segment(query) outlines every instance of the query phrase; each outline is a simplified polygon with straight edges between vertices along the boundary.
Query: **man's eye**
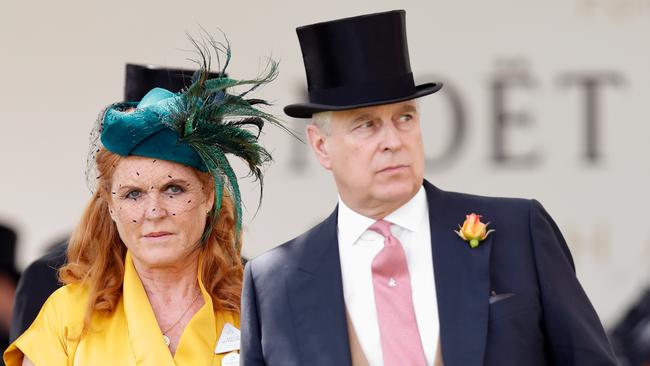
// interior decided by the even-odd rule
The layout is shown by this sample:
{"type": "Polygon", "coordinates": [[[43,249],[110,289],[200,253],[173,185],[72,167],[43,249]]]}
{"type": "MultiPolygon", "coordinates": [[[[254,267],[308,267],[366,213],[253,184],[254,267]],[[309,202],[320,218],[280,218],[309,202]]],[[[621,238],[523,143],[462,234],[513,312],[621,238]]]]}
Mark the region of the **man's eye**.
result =
{"type": "Polygon", "coordinates": [[[177,185],[171,185],[166,188],[166,192],[173,194],[176,194],[184,192],[183,188],[177,185]]]}
{"type": "Polygon", "coordinates": [[[401,115],[399,119],[402,122],[407,122],[412,120],[413,118],[414,117],[410,114],[403,114],[405,115],[401,115]]]}
{"type": "Polygon", "coordinates": [[[359,128],[370,128],[374,126],[374,122],[370,120],[362,123],[357,127],[359,128]]]}

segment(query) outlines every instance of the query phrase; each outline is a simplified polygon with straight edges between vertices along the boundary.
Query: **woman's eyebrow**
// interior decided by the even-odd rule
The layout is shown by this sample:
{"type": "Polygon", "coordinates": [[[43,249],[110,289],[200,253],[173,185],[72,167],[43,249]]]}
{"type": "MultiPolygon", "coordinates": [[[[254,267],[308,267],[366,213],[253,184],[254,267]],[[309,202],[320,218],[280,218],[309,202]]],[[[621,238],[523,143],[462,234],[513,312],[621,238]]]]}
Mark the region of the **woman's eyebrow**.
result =
{"type": "Polygon", "coordinates": [[[189,184],[189,182],[181,178],[173,178],[166,182],[165,182],[163,186],[165,187],[171,185],[188,186],[189,184]]]}
{"type": "MultiPolygon", "coordinates": [[[[142,185],[134,184],[130,182],[126,184],[120,184],[117,190],[124,191],[122,190],[141,189],[152,189],[156,186],[142,185]]],[[[160,187],[166,187],[170,185],[189,186],[189,182],[187,180],[180,178],[172,178],[162,183],[160,187]]]]}
{"type": "Polygon", "coordinates": [[[140,186],[129,183],[130,184],[119,184],[117,190],[121,191],[126,190],[137,189],[141,189],[142,187],[140,186]]]}

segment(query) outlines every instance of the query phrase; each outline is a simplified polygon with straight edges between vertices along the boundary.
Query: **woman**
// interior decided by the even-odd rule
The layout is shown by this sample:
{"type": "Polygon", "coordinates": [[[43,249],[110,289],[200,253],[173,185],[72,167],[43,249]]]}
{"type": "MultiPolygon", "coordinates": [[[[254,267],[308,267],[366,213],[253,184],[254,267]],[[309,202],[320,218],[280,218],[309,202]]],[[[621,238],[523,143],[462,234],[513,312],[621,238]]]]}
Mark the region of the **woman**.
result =
{"type": "MultiPolygon", "coordinates": [[[[280,125],[274,117],[255,108],[262,100],[245,98],[246,93],[276,77],[276,64],[271,61],[268,75],[254,80],[238,81],[225,77],[225,65],[218,78],[208,79],[210,64],[209,50],[202,45],[199,49],[203,67],[194,76],[194,83],[179,95],[156,87],[138,103],[119,103],[109,106],[100,118],[96,131],[101,143],[98,148],[91,144],[97,172],[95,192],[70,242],[67,265],[60,270],[60,277],[66,284],[49,298],[31,327],[8,348],[3,357],[8,365],[238,365],[238,335],[242,272],[240,253],[241,206],[237,179],[224,154],[231,153],[243,159],[255,177],[262,180],[261,165],[272,158],[256,141],[265,121],[280,125]],[[238,86],[248,87],[237,95],[231,91],[238,86]],[[256,134],[245,127],[254,127],[256,134]]],[[[211,40],[214,49],[225,54],[227,67],[230,54],[229,48],[211,40]]]]}

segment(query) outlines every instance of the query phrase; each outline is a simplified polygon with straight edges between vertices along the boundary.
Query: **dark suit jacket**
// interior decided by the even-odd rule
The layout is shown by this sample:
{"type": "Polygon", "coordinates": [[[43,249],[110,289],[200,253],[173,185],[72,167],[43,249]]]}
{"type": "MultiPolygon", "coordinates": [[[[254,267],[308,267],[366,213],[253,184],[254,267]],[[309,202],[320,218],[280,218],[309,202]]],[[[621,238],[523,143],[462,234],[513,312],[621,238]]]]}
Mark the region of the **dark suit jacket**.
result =
{"type": "MultiPolygon", "coordinates": [[[[599,366],[616,365],[615,357],[598,317],[578,281],[570,252],[557,226],[539,203],[534,200],[483,197],[442,191],[425,181],[428,204],[442,353],[445,366],[511,366],[562,365],[599,366]],[[471,212],[483,215],[483,220],[496,230],[473,250],[453,232],[471,212]],[[498,296],[490,299],[493,290],[498,296]]],[[[337,238],[337,209],[327,219],[302,235],[250,261],[245,270],[242,316],[242,365],[303,366],[351,365],[337,238]]]]}

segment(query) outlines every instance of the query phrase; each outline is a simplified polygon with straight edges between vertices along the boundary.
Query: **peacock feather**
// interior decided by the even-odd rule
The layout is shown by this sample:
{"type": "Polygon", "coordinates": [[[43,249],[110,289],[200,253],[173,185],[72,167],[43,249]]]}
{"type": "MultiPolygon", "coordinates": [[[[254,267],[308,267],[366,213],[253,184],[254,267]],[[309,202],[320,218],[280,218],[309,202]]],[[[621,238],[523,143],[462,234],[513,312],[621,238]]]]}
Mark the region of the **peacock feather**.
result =
{"type": "Polygon", "coordinates": [[[225,43],[218,42],[211,36],[206,34],[201,42],[189,37],[196,49],[199,57],[195,62],[200,66],[192,78],[192,84],[183,90],[163,122],[178,133],[180,143],[187,143],[198,153],[214,180],[215,190],[215,203],[211,215],[211,219],[202,239],[207,239],[216,220],[222,204],[223,195],[227,194],[233,199],[236,218],[236,244],[239,251],[242,220],[242,209],[241,194],[236,175],[227,158],[228,153],[244,160],[253,178],[259,181],[260,191],[260,204],[263,193],[263,175],[262,166],[272,160],[271,154],[257,142],[265,124],[269,123],[278,127],[294,136],[297,136],[274,116],[256,107],[270,104],[266,100],[247,98],[248,94],[261,86],[274,80],[278,74],[278,63],[270,59],[261,73],[254,79],[238,80],[227,77],[226,73],[231,57],[230,45],[225,37],[225,43]],[[214,54],[219,68],[219,76],[215,78],[208,78],[214,54]],[[234,91],[242,87],[244,91],[234,91]]]}

